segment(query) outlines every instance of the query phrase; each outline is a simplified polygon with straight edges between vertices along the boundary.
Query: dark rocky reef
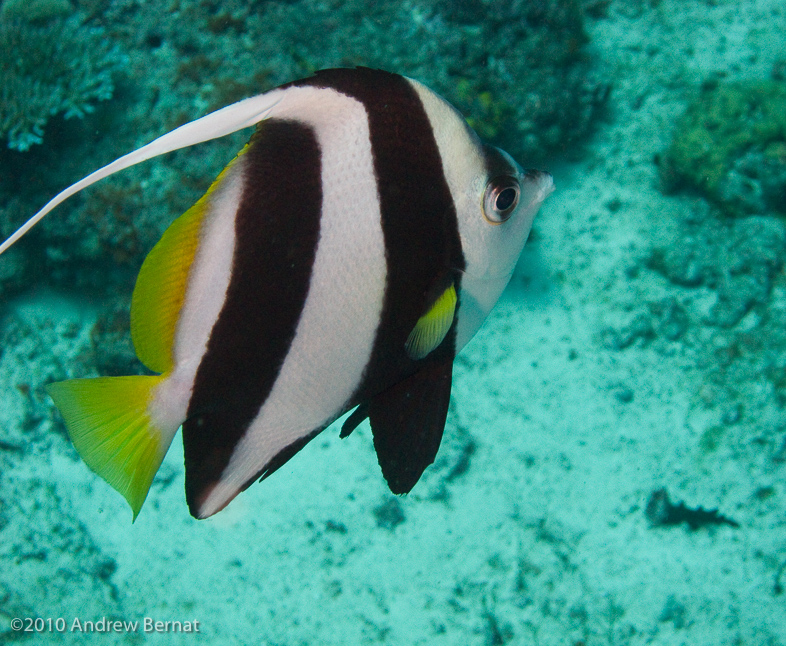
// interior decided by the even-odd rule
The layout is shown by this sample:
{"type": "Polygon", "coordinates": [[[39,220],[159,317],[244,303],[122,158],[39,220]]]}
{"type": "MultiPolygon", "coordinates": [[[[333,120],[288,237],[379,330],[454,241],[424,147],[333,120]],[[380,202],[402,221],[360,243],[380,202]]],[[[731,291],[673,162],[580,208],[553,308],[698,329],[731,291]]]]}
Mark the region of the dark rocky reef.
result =
{"type": "MultiPolygon", "coordinates": [[[[502,2],[433,0],[416,5],[352,0],[348,2],[265,2],[182,0],[164,14],[156,4],[111,0],[72,0],[70,17],[53,16],[50,21],[73,20],[79,27],[73,38],[87,39],[100,32],[123,67],[85,64],[84,81],[111,83],[112,98],[82,111],[81,118],[65,120],[57,110],[39,125],[43,143],[25,151],[0,149],[0,233],[4,238],[62,188],[108,162],[175,127],[219,107],[327,67],[362,65],[384,68],[419,79],[457,105],[483,137],[505,148],[525,165],[537,165],[576,149],[577,142],[587,133],[608,91],[607,85],[591,78],[583,47],[587,41],[581,8],[577,0],[506,0],[502,2]]],[[[142,260],[172,220],[194,203],[249,136],[247,132],[166,156],[113,176],[61,205],[18,245],[15,257],[0,257],[0,295],[11,296],[31,283],[73,287],[103,296],[129,293],[142,260]]],[[[40,51],[25,51],[24,56],[40,56],[40,51]]]]}

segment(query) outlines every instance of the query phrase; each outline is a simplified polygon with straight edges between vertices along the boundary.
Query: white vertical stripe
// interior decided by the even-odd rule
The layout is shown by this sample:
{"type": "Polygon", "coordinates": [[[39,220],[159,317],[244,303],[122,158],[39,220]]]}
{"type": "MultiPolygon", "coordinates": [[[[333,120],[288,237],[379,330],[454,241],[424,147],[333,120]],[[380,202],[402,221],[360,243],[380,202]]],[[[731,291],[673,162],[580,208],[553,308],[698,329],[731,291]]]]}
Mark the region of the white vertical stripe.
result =
{"type": "Polygon", "coordinates": [[[172,374],[158,387],[150,411],[156,424],[161,428],[179,427],[185,419],[197,369],[206,350],[210,334],[225,300],[229,283],[235,243],[235,218],[243,188],[245,159],[241,156],[227,172],[212,194],[201,226],[200,239],[189,275],[185,298],[176,328],[173,350],[174,368],[172,374]]]}
{"type": "Polygon", "coordinates": [[[522,195],[516,212],[502,225],[490,225],[483,215],[483,201],[486,185],[489,180],[483,144],[458,111],[423,85],[410,79],[421,100],[431,122],[443,165],[445,176],[455,204],[466,270],[461,282],[456,343],[458,351],[471,339],[495,304],[509,281],[526,240],[539,205],[551,189],[548,180],[526,180],[515,161],[502,151],[502,156],[510,163],[510,174],[518,177],[522,185],[522,195]]]}
{"type": "MultiPolygon", "coordinates": [[[[321,150],[323,201],[320,235],[308,294],[292,345],[271,393],[235,450],[220,482],[213,488],[200,509],[200,515],[207,517],[223,506],[280,451],[308,433],[328,423],[341,411],[357,388],[370,357],[383,304],[386,272],[384,241],[366,110],[361,103],[332,89],[305,87],[287,88],[270,116],[297,120],[313,127],[321,150]]],[[[294,206],[292,217],[298,217],[294,206]]]]}
{"type": "Polygon", "coordinates": [[[444,174],[455,205],[463,253],[466,265],[460,291],[456,340],[456,352],[460,351],[480,327],[507,283],[508,279],[489,281],[485,278],[486,266],[486,255],[489,251],[490,236],[496,234],[482,216],[482,197],[487,179],[486,166],[481,142],[457,110],[419,82],[409,80],[419,96],[432,124],[435,138],[443,164],[444,174]]]}

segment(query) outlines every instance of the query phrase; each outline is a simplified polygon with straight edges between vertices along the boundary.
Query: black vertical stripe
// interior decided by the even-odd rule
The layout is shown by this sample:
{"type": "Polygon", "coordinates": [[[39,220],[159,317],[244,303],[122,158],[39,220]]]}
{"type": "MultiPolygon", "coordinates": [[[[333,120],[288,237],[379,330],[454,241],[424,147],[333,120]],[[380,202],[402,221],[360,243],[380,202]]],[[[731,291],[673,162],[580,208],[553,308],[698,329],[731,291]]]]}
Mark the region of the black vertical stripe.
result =
{"type": "MultiPolygon", "coordinates": [[[[187,499],[192,513],[197,515],[202,498],[220,478],[236,446],[268,396],[288,352],[305,302],[318,238],[321,207],[320,154],[314,133],[302,123],[270,119],[261,126],[247,154],[247,181],[236,223],[237,245],[227,297],[198,370],[184,430],[187,499]]],[[[402,76],[362,68],[325,71],[289,85],[331,88],[362,102],[368,114],[373,161],[379,194],[387,267],[387,278],[382,311],[369,364],[348,408],[367,401],[424,368],[451,365],[455,352],[455,324],[439,347],[423,359],[414,362],[405,351],[406,339],[420,318],[451,283],[458,289],[464,264],[456,213],[429,119],[414,88],[402,76]]],[[[322,429],[304,429],[304,436],[265,465],[258,475],[267,476],[292,456],[322,429]]],[[[432,428],[425,429],[439,443],[445,416],[432,428]]],[[[418,473],[434,459],[423,455],[418,473]]],[[[449,375],[444,397],[449,397],[449,375]]]]}
{"type": "Polygon", "coordinates": [[[358,100],[365,106],[368,116],[375,176],[377,180],[387,263],[387,280],[382,313],[371,357],[363,380],[349,406],[365,401],[412,374],[426,363],[452,360],[455,350],[455,324],[443,343],[425,359],[414,361],[406,354],[405,345],[407,338],[419,319],[452,282],[458,291],[461,270],[465,267],[461,246],[456,210],[443,170],[443,164],[429,119],[416,91],[404,77],[379,70],[358,68],[326,70],[295,84],[331,88],[358,100]]]}
{"type": "Polygon", "coordinates": [[[408,493],[435,457],[442,437],[450,398],[452,365],[455,354],[456,318],[444,341],[425,358],[415,361],[405,352],[406,340],[419,319],[451,283],[459,290],[461,272],[465,266],[460,239],[457,215],[431,124],[417,93],[410,83],[401,76],[368,69],[332,70],[317,74],[310,82],[319,86],[332,87],[361,101],[367,110],[387,262],[387,277],[382,311],[370,360],[360,385],[348,406],[359,404],[363,415],[369,414],[378,461],[392,493],[408,493]]]}
{"type": "Polygon", "coordinates": [[[289,350],[306,298],[319,236],[322,201],[320,149],[313,129],[299,122],[271,119],[261,124],[244,156],[244,185],[235,222],[235,248],[226,299],[211,333],[207,347],[198,369],[183,431],[186,477],[186,497],[192,514],[196,515],[203,497],[220,478],[237,444],[269,395],[289,350]]]}

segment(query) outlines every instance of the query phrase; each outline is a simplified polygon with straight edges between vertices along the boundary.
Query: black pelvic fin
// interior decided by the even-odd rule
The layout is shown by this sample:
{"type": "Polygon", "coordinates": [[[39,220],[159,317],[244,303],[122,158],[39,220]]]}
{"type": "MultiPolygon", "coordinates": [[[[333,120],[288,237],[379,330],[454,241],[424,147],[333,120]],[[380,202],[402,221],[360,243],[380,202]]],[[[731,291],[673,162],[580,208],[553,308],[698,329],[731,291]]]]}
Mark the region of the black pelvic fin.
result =
{"type": "Polygon", "coordinates": [[[391,491],[395,494],[408,493],[418,481],[424,471],[435,459],[443,434],[450,398],[452,374],[452,359],[430,363],[409,377],[376,396],[368,404],[368,414],[374,438],[374,444],[381,469],[391,491]]]}
{"type": "Polygon", "coordinates": [[[339,437],[343,439],[349,436],[368,416],[368,412],[369,406],[367,402],[358,406],[344,422],[341,429],[339,437]]]}

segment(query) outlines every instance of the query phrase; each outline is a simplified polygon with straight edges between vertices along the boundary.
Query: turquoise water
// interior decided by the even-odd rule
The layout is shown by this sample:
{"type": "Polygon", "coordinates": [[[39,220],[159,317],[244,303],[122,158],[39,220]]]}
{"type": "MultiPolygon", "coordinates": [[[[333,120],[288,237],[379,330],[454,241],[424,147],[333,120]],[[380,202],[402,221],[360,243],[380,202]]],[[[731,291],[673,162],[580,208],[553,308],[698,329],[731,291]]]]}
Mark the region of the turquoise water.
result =
{"type": "Polygon", "coordinates": [[[0,642],[78,643],[397,644],[715,644],[786,645],[786,587],[784,372],[786,368],[786,231],[785,8],[776,0],[543,2],[173,2],[167,5],[128,1],[4,2],[0,3],[0,133],[0,233],[4,238],[66,185],[174,127],[227,104],[328,67],[366,65],[416,77],[458,106],[481,136],[511,152],[523,165],[551,170],[558,190],[544,203],[512,281],[480,332],[455,361],[451,404],[440,454],[408,496],[391,496],[379,469],[367,422],[342,441],[332,425],[268,480],[254,485],[217,516],[199,522],[190,516],[184,500],[182,444],[177,436],[135,524],[124,500],[80,461],[43,386],[65,378],[139,373],[128,334],[130,294],[142,260],[167,226],[196,200],[249,136],[247,132],[168,155],[113,176],[60,206],[0,261],[0,642]],[[676,510],[663,509],[662,488],[676,510]]]}

